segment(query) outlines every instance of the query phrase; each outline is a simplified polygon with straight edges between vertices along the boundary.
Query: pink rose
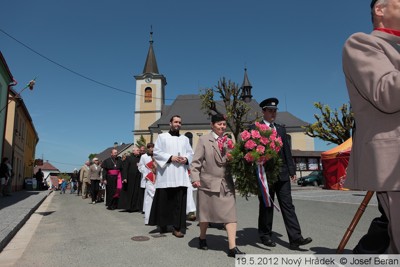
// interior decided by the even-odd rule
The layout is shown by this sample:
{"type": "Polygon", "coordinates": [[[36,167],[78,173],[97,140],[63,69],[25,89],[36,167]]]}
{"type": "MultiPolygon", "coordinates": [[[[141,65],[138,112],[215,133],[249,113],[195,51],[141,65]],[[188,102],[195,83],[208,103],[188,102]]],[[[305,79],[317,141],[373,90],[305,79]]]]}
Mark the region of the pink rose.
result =
{"type": "Polygon", "coordinates": [[[267,145],[269,143],[269,139],[266,137],[262,136],[260,139],[260,141],[263,145],[267,145]]]}
{"type": "Polygon", "coordinates": [[[245,148],[249,150],[251,150],[257,146],[257,144],[252,140],[248,140],[245,144],[245,148]]]}
{"type": "Polygon", "coordinates": [[[277,137],[277,132],[274,130],[270,136],[270,139],[272,142],[276,140],[278,136],[277,137]]]}
{"type": "Polygon", "coordinates": [[[257,153],[261,154],[260,155],[264,154],[265,150],[265,147],[261,145],[258,145],[256,149],[257,153]]]}
{"type": "Polygon", "coordinates": [[[260,124],[260,122],[258,126],[257,126],[259,130],[264,132],[268,130],[270,128],[265,124],[260,124]]]}
{"type": "Polygon", "coordinates": [[[282,142],[280,138],[278,137],[275,141],[275,149],[273,149],[277,152],[279,152],[282,147],[282,142]]]}
{"type": "Polygon", "coordinates": [[[233,141],[230,139],[227,141],[227,145],[228,149],[233,149],[234,147],[233,141]]]}
{"type": "Polygon", "coordinates": [[[251,152],[248,152],[244,157],[247,162],[253,162],[254,161],[254,157],[252,156],[251,152]]]}
{"type": "Polygon", "coordinates": [[[261,136],[259,132],[260,131],[255,130],[251,130],[251,135],[253,139],[259,139],[261,136]]]}
{"type": "Polygon", "coordinates": [[[270,148],[273,150],[277,149],[276,148],[275,142],[271,142],[270,144],[270,148]]]}
{"type": "Polygon", "coordinates": [[[249,132],[246,130],[244,131],[240,134],[242,140],[244,141],[248,140],[251,136],[249,132]]]}

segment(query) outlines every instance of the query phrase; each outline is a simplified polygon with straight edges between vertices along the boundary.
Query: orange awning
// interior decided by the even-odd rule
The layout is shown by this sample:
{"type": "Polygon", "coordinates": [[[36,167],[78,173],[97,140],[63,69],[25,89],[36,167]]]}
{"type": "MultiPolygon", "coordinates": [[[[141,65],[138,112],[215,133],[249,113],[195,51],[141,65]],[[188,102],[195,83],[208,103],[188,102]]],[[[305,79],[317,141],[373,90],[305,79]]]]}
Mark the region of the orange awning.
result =
{"type": "Polygon", "coordinates": [[[339,155],[343,153],[347,153],[351,151],[352,143],[352,138],[350,138],[343,143],[327,151],[321,153],[321,159],[330,159],[335,158],[339,155]]]}

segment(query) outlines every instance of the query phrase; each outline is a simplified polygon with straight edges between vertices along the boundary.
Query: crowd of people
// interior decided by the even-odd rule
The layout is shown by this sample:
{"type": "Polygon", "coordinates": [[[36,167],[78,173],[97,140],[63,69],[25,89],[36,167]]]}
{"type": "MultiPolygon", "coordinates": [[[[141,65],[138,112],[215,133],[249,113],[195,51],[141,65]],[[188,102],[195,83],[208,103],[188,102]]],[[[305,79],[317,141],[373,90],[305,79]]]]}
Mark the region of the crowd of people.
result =
{"type": "MultiPolygon", "coordinates": [[[[159,135],[155,144],[148,144],[146,154],[143,149],[135,147],[132,154],[124,159],[117,157],[118,151],[112,149],[111,156],[98,166],[95,158],[93,165],[87,164],[81,168],[82,197],[87,198],[88,183],[92,185],[92,202],[96,201],[96,189],[100,183],[105,185],[106,196],[105,201],[108,210],[123,209],[130,211],[139,211],[145,213],[145,224],[157,226],[161,234],[170,231],[176,238],[183,238],[186,232],[186,219],[189,212],[196,211],[200,231],[198,241],[198,249],[208,250],[207,230],[211,222],[224,224],[228,238],[228,257],[244,254],[236,245],[237,216],[236,211],[235,186],[228,167],[229,159],[225,148],[224,137],[227,124],[224,116],[217,114],[211,117],[211,133],[201,136],[194,152],[187,137],[179,133],[183,121],[179,115],[172,116],[170,120],[170,131],[159,135]],[[197,200],[195,205],[192,193],[197,188],[197,200]]],[[[378,205],[381,216],[373,220],[367,233],[362,237],[352,252],[356,254],[379,254],[383,253],[398,254],[400,249],[399,213],[396,207],[400,201],[400,181],[397,176],[400,169],[399,153],[400,78],[400,0],[372,0],[370,5],[374,30],[371,34],[359,33],[354,34],[346,41],[343,51],[343,68],[355,122],[353,130],[353,144],[345,186],[351,189],[377,191],[378,205]]],[[[279,101],[275,98],[268,98],[260,103],[263,117],[258,123],[267,125],[281,138],[283,146],[279,152],[279,156],[282,163],[277,181],[269,185],[269,195],[272,202],[277,198],[289,241],[289,250],[299,250],[301,246],[312,243],[311,237],[303,237],[291,196],[291,181],[296,180],[296,172],[285,128],[275,122],[279,101]]],[[[261,243],[268,247],[276,247],[272,229],[275,205],[267,205],[260,193],[259,198],[258,232],[261,243]]],[[[0,177],[7,176],[7,168],[3,158],[0,170],[0,177]]]]}
{"type": "MultiPolygon", "coordinates": [[[[148,143],[146,147],[141,148],[134,146],[131,154],[119,157],[117,149],[112,149],[110,156],[101,163],[96,157],[91,162],[86,162],[79,171],[77,190],[79,196],[80,189],[83,200],[90,196],[93,204],[97,202],[101,186],[105,186],[105,205],[108,210],[120,209],[129,212],[140,212],[144,214],[144,221],[146,225],[157,226],[161,235],[171,231],[176,238],[183,238],[186,233],[186,220],[193,220],[198,219],[200,231],[198,241],[199,249],[205,250],[209,249],[207,242],[207,229],[212,223],[223,225],[228,237],[228,257],[244,254],[236,245],[236,237],[237,223],[235,189],[234,180],[228,169],[229,158],[226,152],[226,143],[220,143],[226,133],[227,124],[225,116],[218,114],[212,116],[210,126],[211,130],[209,134],[201,136],[194,152],[188,138],[180,133],[183,119],[178,115],[172,116],[170,120],[170,130],[159,135],[155,143],[148,143]],[[193,193],[197,192],[195,201],[193,193]]],[[[309,237],[303,238],[291,198],[290,177],[295,180],[295,171],[288,141],[283,137],[283,147],[280,156],[284,163],[281,169],[280,178],[275,184],[271,185],[271,197],[277,196],[282,212],[289,239],[290,249],[296,250],[312,241],[309,237]]],[[[258,228],[260,239],[265,246],[272,247],[276,246],[272,234],[272,228],[273,208],[265,206],[260,197],[258,228]]],[[[260,106],[264,116],[261,122],[275,129],[279,135],[286,136],[285,129],[275,123],[277,106],[279,101],[275,98],[269,98],[261,102],[260,106]]],[[[76,189],[71,188],[71,194],[76,189]]]]}

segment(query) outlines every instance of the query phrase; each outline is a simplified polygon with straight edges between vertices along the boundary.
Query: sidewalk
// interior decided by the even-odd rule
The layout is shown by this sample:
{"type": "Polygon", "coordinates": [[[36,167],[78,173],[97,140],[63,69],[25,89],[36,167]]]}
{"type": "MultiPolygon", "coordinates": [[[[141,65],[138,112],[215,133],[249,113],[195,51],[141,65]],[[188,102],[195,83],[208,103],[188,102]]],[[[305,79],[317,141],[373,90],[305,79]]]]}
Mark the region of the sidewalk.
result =
{"type": "Polygon", "coordinates": [[[13,192],[12,196],[4,197],[5,196],[0,197],[0,252],[2,251],[14,236],[21,228],[29,218],[31,216],[44,200],[52,191],[24,191],[13,192]]]}

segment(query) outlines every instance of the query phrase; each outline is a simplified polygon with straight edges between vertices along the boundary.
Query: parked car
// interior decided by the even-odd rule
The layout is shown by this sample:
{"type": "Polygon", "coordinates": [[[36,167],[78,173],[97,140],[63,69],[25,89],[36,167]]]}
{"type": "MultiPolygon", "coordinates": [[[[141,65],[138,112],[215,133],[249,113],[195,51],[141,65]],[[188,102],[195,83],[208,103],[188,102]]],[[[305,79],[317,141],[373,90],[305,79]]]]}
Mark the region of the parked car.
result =
{"type": "Polygon", "coordinates": [[[312,171],[309,175],[300,178],[297,180],[297,184],[303,186],[309,185],[318,186],[324,183],[323,171],[322,170],[312,171]]]}

